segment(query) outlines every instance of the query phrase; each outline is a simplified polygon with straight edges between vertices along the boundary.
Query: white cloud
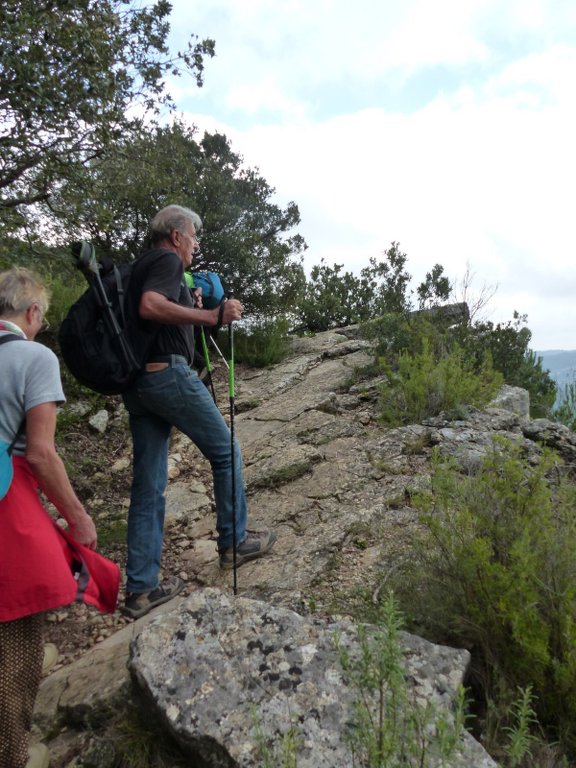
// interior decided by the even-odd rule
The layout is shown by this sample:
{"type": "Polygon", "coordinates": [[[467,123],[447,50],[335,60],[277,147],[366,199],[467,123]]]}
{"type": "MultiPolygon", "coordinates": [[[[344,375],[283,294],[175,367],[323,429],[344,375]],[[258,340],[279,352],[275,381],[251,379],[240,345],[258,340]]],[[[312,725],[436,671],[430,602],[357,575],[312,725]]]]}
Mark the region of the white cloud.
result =
{"type": "Polygon", "coordinates": [[[220,57],[207,64],[205,89],[186,102],[189,120],[202,128],[224,132],[249,166],[256,167],[276,190],[280,204],[295,200],[303,216],[299,230],[308,241],[307,264],[323,259],[357,271],[397,240],[408,256],[408,268],[418,280],[438,261],[451,277],[463,276],[468,261],[479,282],[500,285],[493,302],[496,319],[510,319],[513,309],[528,313],[536,347],[576,347],[576,302],[571,301],[576,238],[573,226],[576,116],[572,83],[576,80],[576,11],[567,3],[532,0],[485,0],[390,3],[359,0],[352,6],[336,0],[290,0],[272,3],[223,2],[211,7],[197,32],[215,36],[220,57]],[[404,113],[386,108],[388,91],[427,67],[441,64],[449,74],[404,113]],[[316,120],[329,89],[340,81],[344,92],[351,80],[368,94],[364,108],[351,108],[343,98],[316,120]],[[382,88],[382,98],[374,100],[374,83],[382,88]],[[458,86],[463,71],[470,75],[458,86]]]}

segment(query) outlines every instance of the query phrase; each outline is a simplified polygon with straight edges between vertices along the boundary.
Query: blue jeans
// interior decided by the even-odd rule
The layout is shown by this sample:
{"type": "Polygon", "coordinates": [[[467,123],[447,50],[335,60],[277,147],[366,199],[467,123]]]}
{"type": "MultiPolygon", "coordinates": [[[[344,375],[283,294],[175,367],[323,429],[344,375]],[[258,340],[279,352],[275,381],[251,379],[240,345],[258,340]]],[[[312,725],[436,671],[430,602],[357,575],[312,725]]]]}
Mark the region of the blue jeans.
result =
{"type": "MultiPolygon", "coordinates": [[[[170,433],[173,426],[188,436],[211,463],[217,519],[218,549],[224,549],[233,546],[232,470],[230,430],[208,391],[198,376],[180,357],[167,368],[153,373],[142,373],[131,390],[124,394],[124,401],[130,416],[130,426],[133,443],[133,478],[128,519],[127,550],[127,591],[137,593],[150,591],[157,587],[162,547],[165,510],[165,490],[167,483],[167,464],[170,433]]],[[[239,445],[235,440],[236,540],[239,545],[246,536],[247,508],[242,475],[242,461],[239,445]]]]}

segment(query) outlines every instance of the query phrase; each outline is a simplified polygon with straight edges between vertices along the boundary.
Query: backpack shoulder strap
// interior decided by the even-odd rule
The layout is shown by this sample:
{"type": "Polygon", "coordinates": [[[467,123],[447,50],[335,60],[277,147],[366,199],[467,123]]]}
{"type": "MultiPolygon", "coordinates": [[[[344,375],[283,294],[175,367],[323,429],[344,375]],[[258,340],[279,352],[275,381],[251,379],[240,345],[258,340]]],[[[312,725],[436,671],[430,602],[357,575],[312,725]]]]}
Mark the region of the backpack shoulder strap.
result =
{"type": "MultiPolygon", "coordinates": [[[[125,314],[125,290],[123,285],[122,278],[119,268],[115,265],[113,265],[114,277],[115,277],[116,287],[118,298],[119,306],[123,327],[126,323],[125,314]]],[[[128,286],[126,284],[126,289],[128,286]]]]}
{"type": "Polygon", "coordinates": [[[21,340],[26,340],[22,337],[13,333],[8,333],[1,336],[0,337],[0,345],[10,341],[21,340]]]}

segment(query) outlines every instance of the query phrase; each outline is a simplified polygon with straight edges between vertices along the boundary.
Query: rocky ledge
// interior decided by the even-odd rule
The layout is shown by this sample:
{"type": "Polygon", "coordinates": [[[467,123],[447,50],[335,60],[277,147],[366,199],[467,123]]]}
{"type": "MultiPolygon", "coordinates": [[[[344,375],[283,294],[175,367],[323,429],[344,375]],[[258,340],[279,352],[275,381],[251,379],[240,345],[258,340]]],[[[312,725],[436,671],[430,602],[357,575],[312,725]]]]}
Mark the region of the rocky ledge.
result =
{"type": "MultiPolygon", "coordinates": [[[[351,328],[295,340],[289,360],[264,371],[250,371],[237,382],[235,427],[243,448],[252,527],[273,527],[279,536],[272,554],[238,570],[238,595],[232,595],[231,572],[220,572],[215,553],[211,488],[172,471],[167,497],[167,528],[182,531],[179,566],[189,580],[188,594],[102,639],[74,663],[57,670],[43,682],[35,712],[36,736],[49,740],[54,768],[88,765],[113,766],[103,758],[90,762],[95,743],[105,738],[106,723],[134,698],[149,702],[168,731],[198,766],[255,766],[254,712],[268,738],[283,734],[296,719],[301,734],[298,766],[350,766],[344,734],[351,712],[352,693],[337,666],[334,632],[339,632],[351,648],[357,648],[357,628],[344,617],[334,615],[334,600],[369,582],[400,550],[409,557],[410,533],[418,514],[409,504],[412,494],[429,485],[430,457],[434,447],[472,469],[499,434],[522,445],[528,456],[540,453],[540,444],[550,444],[571,461],[576,447],[573,434],[556,423],[529,420],[526,392],[507,387],[492,407],[455,418],[444,416],[406,427],[386,430],[377,420],[378,380],[357,382],[355,372],[373,362],[370,346],[351,328]]],[[[469,654],[464,650],[441,648],[409,635],[402,635],[407,674],[417,700],[451,712],[456,688],[465,674],[469,654]]],[[[495,765],[479,744],[467,736],[453,765],[483,768],[495,765]]],[[[182,436],[174,436],[170,467],[204,461],[192,444],[182,436]]]]}

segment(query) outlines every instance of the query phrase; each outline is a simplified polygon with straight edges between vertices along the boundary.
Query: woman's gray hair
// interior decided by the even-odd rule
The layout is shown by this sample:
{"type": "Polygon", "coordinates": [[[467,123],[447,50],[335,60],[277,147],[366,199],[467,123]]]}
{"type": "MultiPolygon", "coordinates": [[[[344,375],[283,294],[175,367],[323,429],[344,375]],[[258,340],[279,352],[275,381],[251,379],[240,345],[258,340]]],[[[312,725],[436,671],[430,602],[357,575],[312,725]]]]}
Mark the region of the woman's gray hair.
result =
{"type": "Polygon", "coordinates": [[[202,222],[200,216],[189,208],[177,205],[169,205],[159,211],[153,218],[150,223],[150,233],[149,237],[152,245],[168,238],[172,231],[176,230],[183,232],[188,222],[193,224],[198,233],[202,227],[202,222]]]}
{"type": "Polygon", "coordinates": [[[48,289],[37,274],[30,270],[22,267],[16,267],[7,271],[0,273],[0,317],[9,318],[20,314],[33,304],[37,302],[43,316],[49,308],[50,294],[48,289]]]}

